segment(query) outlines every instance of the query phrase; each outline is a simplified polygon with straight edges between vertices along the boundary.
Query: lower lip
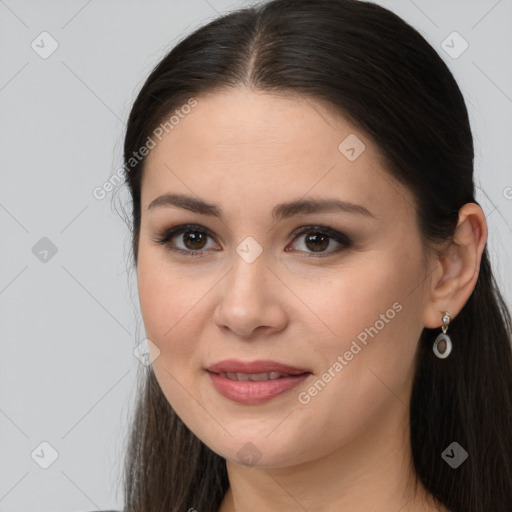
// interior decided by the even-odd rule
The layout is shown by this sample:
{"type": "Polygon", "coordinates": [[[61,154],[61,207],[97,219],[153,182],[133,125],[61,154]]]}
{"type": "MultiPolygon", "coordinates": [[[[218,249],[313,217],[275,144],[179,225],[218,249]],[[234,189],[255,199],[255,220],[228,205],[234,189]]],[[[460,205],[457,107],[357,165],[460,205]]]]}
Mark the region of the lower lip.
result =
{"type": "Polygon", "coordinates": [[[236,402],[247,404],[260,404],[268,401],[280,394],[297,386],[307,378],[311,373],[306,373],[295,376],[279,378],[279,379],[260,381],[235,381],[208,371],[209,375],[216,390],[225,397],[236,402]]]}

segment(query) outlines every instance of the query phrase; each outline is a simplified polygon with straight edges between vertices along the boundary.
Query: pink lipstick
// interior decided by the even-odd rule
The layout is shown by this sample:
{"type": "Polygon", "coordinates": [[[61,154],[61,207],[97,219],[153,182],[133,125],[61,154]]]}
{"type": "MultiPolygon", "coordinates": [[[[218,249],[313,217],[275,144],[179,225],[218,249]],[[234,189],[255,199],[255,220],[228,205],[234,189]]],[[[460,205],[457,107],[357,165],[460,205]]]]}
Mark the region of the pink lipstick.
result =
{"type": "Polygon", "coordinates": [[[246,362],[235,360],[224,360],[207,368],[208,374],[216,390],[223,396],[233,401],[250,405],[264,403],[286,391],[294,388],[306,379],[311,373],[308,369],[300,368],[268,360],[261,360],[246,362]]]}

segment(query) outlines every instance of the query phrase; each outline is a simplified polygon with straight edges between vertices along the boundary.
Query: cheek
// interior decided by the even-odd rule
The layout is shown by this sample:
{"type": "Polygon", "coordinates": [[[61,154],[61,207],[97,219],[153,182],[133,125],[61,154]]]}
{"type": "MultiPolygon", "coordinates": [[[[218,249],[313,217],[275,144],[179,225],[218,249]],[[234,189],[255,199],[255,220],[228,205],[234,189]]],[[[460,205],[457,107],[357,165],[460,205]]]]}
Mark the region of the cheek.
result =
{"type": "MultiPolygon", "coordinates": [[[[194,329],[198,323],[190,321],[196,311],[194,308],[200,299],[203,286],[198,285],[198,281],[191,283],[187,281],[162,261],[162,254],[153,254],[149,251],[140,250],[137,272],[137,282],[139,299],[146,335],[159,349],[163,356],[172,352],[172,358],[167,359],[171,361],[177,357],[181,358],[187,356],[193,350],[194,329]]],[[[205,283],[204,288],[208,289],[205,283]]]]}
{"type": "Polygon", "coordinates": [[[137,270],[137,281],[140,304],[146,335],[158,348],[159,352],[152,365],[156,379],[162,392],[179,417],[195,432],[200,432],[204,425],[211,425],[212,420],[206,409],[197,405],[200,394],[196,386],[197,371],[199,367],[198,354],[198,341],[200,337],[201,324],[205,319],[199,320],[201,305],[200,299],[207,291],[209,287],[205,281],[186,277],[177,268],[173,268],[157,253],[150,250],[139,249],[139,260],[137,270]]]}
{"type": "Polygon", "coordinates": [[[325,323],[329,329],[336,337],[344,339],[356,335],[367,327],[371,325],[397,301],[401,302],[403,298],[403,280],[407,278],[400,272],[395,270],[389,266],[383,265],[379,268],[374,263],[376,256],[367,258],[367,263],[360,259],[357,267],[339,269],[335,275],[321,286],[322,280],[315,282],[310,281],[303,287],[305,302],[325,323]]]}
{"type": "MultiPolygon", "coordinates": [[[[200,338],[198,325],[197,318],[197,310],[193,307],[199,300],[189,292],[198,286],[186,286],[185,282],[167,267],[158,263],[156,257],[151,264],[148,258],[141,257],[139,261],[137,281],[140,304],[146,336],[157,347],[159,352],[152,364],[153,371],[161,389],[167,400],[182,419],[193,425],[196,417],[206,422],[206,418],[201,417],[201,412],[190,407],[190,393],[192,389],[193,376],[190,369],[197,369],[197,342],[200,338]]],[[[197,391],[192,391],[194,397],[197,391]]]]}
{"type": "Polygon", "coordinates": [[[331,279],[323,295],[318,292],[318,288],[310,287],[311,307],[329,328],[329,335],[321,342],[323,368],[318,368],[320,374],[316,376],[326,384],[319,383],[316,391],[315,386],[303,390],[302,399],[311,401],[304,408],[305,419],[314,411],[319,423],[325,421],[325,431],[332,433],[332,439],[342,438],[360,430],[365,423],[371,424],[382,412],[396,402],[398,395],[403,403],[407,403],[407,396],[417,341],[422,328],[419,318],[420,302],[415,294],[411,294],[412,284],[422,275],[419,260],[411,257],[408,262],[379,256],[380,266],[374,265],[378,257],[374,255],[363,263],[359,258],[358,267],[348,272],[340,272],[339,277],[331,279]],[[335,432],[328,427],[333,421],[345,427],[335,432]],[[344,405],[339,408],[332,407],[335,403],[344,405]]]}
{"type": "Polygon", "coordinates": [[[360,364],[348,363],[368,373],[367,366],[380,368],[392,379],[393,373],[402,370],[406,373],[414,355],[417,340],[421,332],[421,298],[419,294],[420,287],[413,293],[415,286],[421,279],[422,273],[421,260],[416,253],[403,258],[396,257],[399,252],[390,251],[388,258],[385,253],[373,254],[358,258],[357,268],[344,269],[336,278],[331,279],[321,295],[313,286],[309,289],[311,309],[315,311],[328,328],[324,349],[328,354],[331,365],[339,355],[346,354],[351,361],[357,360],[360,364]]]}

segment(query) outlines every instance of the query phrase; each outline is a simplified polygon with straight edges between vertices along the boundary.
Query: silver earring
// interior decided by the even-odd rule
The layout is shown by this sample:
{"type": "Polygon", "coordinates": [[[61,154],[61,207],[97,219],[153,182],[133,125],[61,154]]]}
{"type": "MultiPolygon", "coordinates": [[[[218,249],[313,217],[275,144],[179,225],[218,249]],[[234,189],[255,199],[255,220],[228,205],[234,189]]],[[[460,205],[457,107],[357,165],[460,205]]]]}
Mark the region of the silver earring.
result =
{"type": "Polygon", "coordinates": [[[451,353],[452,347],[452,343],[450,338],[448,334],[446,334],[451,317],[449,313],[445,311],[443,318],[442,333],[439,334],[436,339],[433,346],[433,351],[437,357],[443,359],[447,357],[451,353]]]}

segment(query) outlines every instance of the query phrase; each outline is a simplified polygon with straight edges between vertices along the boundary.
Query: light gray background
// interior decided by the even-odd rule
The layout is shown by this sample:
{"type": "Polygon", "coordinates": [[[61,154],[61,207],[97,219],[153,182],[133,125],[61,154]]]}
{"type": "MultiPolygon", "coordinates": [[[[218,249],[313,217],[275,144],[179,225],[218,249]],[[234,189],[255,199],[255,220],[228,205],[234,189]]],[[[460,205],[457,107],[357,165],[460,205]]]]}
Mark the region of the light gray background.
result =
{"type": "MultiPolygon", "coordinates": [[[[137,373],[141,364],[132,351],[145,337],[138,307],[136,282],[128,260],[129,232],[110,196],[97,201],[91,193],[120,168],[124,123],[136,93],[154,65],[180,37],[223,12],[248,3],[223,0],[136,1],[92,0],[54,1],[0,0],[0,241],[1,252],[0,267],[0,511],[74,512],[123,507],[120,482],[127,416],[133,403],[137,373]],[[60,45],[53,54],[44,60],[30,46],[46,30],[60,45]],[[56,254],[43,263],[31,249],[45,236],[58,248],[56,254]],[[59,454],[49,469],[42,469],[35,461],[50,455],[41,443],[48,442],[59,454]]],[[[476,169],[479,197],[489,223],[489,246],[495,272],[510,305],[512,296],[512,186],[510,139],[512,133],[511,0],[450,1],[399,0],[377,2],[396,12],[420,31],[449,64],[465,96],[471,117],[476,147],[476,169]],[[469,43],[469,48],[455,60],[440,45],[455,30],[469,43]]]]}

